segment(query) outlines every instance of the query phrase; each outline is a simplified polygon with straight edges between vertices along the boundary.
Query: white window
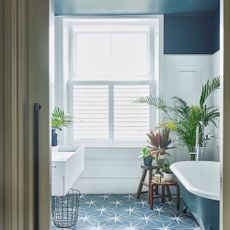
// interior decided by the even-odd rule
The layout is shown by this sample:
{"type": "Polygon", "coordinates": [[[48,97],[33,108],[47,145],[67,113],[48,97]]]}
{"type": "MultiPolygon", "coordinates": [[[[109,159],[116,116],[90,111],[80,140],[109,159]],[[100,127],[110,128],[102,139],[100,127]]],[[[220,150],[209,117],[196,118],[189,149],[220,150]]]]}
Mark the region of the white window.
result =
{"type": "Polygon", "coordinates": [[[65,19],[63,22],[62,34],[63,50],[62,54],[63,74],[61,84],[67,96],[62,98],[64,104],[68,105],[68,112],[74,115],[74,124],[68,135],[74,141],[94,141],[112,143],[122,141],[138,141],[146,139],[146,133],[152,128],[155,123],[152,109],[148,105],[133,103],[139,97],[154,94],[155,83],[154,68],[157,62],[154,56],[154,44],[156,44],[153,34],[154,26],[151,20],[144,20],[138,19],[134,20],[124,19],[91,20],[73,19],[65,19]],[[68,87],[65,88],[65,83],[68,87]]]}

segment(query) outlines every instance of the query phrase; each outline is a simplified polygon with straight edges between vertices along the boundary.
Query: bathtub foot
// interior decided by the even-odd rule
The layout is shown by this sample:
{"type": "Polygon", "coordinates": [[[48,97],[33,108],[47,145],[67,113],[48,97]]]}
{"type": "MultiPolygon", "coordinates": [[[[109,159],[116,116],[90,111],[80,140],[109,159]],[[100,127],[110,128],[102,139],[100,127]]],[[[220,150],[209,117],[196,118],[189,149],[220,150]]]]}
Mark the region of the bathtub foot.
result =
{"type": "Polygon", "coordinates": [[[182,211],[185,215],[186,214],[188,213],[188,208],[187,207],[183,207],[182,211]]]}
{"type": "Polygon", "coordinates": [[[193,217],[193,215],[188,207],[183,207],[182,211],[183,213],[184,214],[188,216],[189,217],[193,217]]]}
{"type": "Polygon", "coordinates": [[[178,210],[177,211],[175,214],[177,216],[185,215],[189,215],[189,209],[188,208],[184,206],[182,209],[178,210]]]}
{"type": "Polygon", "coordinates": [[[189,216],[191,215],[188,207],[184,206],[184,207],[176,212],[175,215],[178,216],[184,215],[189,216]]]}

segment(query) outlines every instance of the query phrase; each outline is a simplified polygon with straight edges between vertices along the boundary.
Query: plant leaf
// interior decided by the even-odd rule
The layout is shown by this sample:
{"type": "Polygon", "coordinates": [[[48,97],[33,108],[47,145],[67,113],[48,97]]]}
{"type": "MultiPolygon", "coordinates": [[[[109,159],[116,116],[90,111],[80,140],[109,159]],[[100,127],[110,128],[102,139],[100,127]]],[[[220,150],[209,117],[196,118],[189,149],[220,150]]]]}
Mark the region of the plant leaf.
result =
{"type": "Polygon", "coordinates": [[[203,107],[206,100],[211,93],[220,87],[220,77],[217,77],[211,80],[208,80],[205,85],[202,86],[202,89],[200,97],[200,107],[203,107]]]}
{"type": "Polygon", "coordinates": [[[55,128],[60,130],[63,128],[61,127],[66,127],[70,125],[73,121],[73,117],[66,114],[65,114],[64,110],[63,110],[58,107],[54,107],[51,117],[51,124],[52,128],[55,128]]]}
{"type": "Polygon", "coordinates": [[[144,103],[150,105],[152,105],[165,112],[169,112],[167,111],[171,110],[171,107],[167,106],[164,102],[162,98],[158,97],[155,97],[151,95],[150,96],[142,97],[138,98],[135,102],[136,103],[144,103]]]}

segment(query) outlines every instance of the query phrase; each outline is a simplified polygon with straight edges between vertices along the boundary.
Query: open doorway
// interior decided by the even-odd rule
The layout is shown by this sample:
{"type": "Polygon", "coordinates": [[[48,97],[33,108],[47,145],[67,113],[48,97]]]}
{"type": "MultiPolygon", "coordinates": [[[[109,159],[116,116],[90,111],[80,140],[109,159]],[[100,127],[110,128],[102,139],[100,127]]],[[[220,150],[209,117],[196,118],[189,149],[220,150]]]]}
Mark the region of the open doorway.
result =
{"type": "MultiPolygon", "coordinates": [[[[184,196],[184,206],[190,206],[191,214],[178,214],[175,198],[162,204],[161,200],[156,201],[153,211],[149,207],[148,197],[142,194],[140,199],[136,199],[136,194],[142,171],[140,167],[143,163],[138,157],[143,147],[148,146],[146,134],[166,121],[166,117],[157,109],[146,104],[133,103],[139,98],[150,94],[155,97],[159,96],[170,106],[174,105],[170,98],[176,96],[191,104],[199,105],[200,94],[204,85],[220,74],[219,33],[219,2],[212,4],[207,8],[193,6],[193,13],[191,8],[179,8],[177,13],[170,7],[158,12],[153,6],[145,9],[148,16],[143,16],[144,12],[127,13],[124,4],[121,12],[116,8],[115,14],[110,11],[102,13],[97,7],[92,11],[85,6],[69,5],[57,1],[55,7],[54,32],[55,48],[55,74],[52,81],[51,98],[51,109],[58,108],[73,120],[69,126],[58,133],[58,147],[51,148],[55,156],[52,172],[57,171],[57,164],[65,153],[79,153],[79,144],[82,151],[81,165],[69,170],[75,174],[67,176],[66,180],[71,180],[70,187],[81,191],[78,221],[75,228],[82,229],[140,229],[144,226],[148,229],[199,229],[199,226],[217,228],[219,221],[219,205],[215,206],[215,212],[209,214],[215,216],[214,224],[206,220],[201,213],[196,213],[184,196]],[[80,171],[75,172],[76,168],[80,171]]],[[[209,126],[204,129],[207,140],[206,147],[200,159],[207,161],[219,161],[220,144],[219,131],[215,126],[209,126]]],[[[174,143],[174,149],[170,150],[171,157],[167,158],[171,163],[191,160],[186,147],[174,143]]],[[[215,106],[217,114],[221,102],[216,90],[208,99],[208,106],[215,106]]],[[[213,199],[219,203],[220,196],[216,182],[213,193],[218,195],[213,199]]],[[[62,182],[53,181],[53,185],[66,192],[62,182]]],[[[218,126],[218,113],[215,120],[218,126]]],[[[176,139],[175,131],[171,138],[176,139]]],[[[65,186],[70,181],[64,181],[65,186]]],[[[200,196],[206,199],[211,197],[200,196]]],[[[198,126],[198,131],[203,131],[198,126]]],[[[203,205],[202,201],[197,202],[203,205]]],[[[53,196],[61,195],[57,193],[53,196]]]]}

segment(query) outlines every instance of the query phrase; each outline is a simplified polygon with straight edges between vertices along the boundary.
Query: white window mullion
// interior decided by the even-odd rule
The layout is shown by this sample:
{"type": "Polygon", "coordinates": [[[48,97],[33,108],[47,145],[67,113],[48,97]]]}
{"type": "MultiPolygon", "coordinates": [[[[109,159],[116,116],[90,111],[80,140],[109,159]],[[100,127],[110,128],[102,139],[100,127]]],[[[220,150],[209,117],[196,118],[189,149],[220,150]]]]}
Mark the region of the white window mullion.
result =
{"type": "MultiPolygon", "coordinates": [[[[71,25],[68,25],[69,29],[68,30],[68,63],[65,64],[68,65],[68,76],[65,76],[65,79],[63,79],[63,84],[68,78],[67,85],[64,84],[65,90],[67,91],[66,94],[67,98],[71,100],[66,100],[65,107],[63,104],[63,108],[67,108],[68,113],[75,116],[73,109],[73,100],[74,102],[73,93],[73,86],[70,81],[74,79],[74,66],[73,62],[74,58],[74,52],[73,52],[75,45],[73,41],[74,41],[74,37],[73,28],[71,25]]],[[[67,133],[65,141],[66,144],[73,144],[74,142],[74,137],[73,133],[74,129],[72,125],[68,127],[67,133]]]]}
{"type": "Polygon", "coordinates": [[[76,44],[74,42],[74,36],[73,29],[74,28],[70,27],[69,32],[69,55],[68,59],[69,67],[69,80],[73,80],[75,76],[74,69],[74,63],[73,63],[75,56],[74,52],[74,48],[76,44]]]}
{"type": "MultiPolygon", "coordinates": [[[[149,106],[149,112],[150,122],[149,120],[150,127],[149,127],[151,131],[154,128],[157,122],[156,121],[157,117],[157,113],[155,112],[156,110],[154,106],[149,106]]],[[[155,87],[156,89],[155,83],[156,82],[152,80],[149,85],[149,93],[150,95],[154,95],[155,87]]]]}
{"type": "MultiPolygon", "coordinates": [[[[71,100],[67,100],[67,109],[69,113],[70,114],[74,114],[73,107],[73,100],[74,102],[73,93],[73,86],[70,81],[69,81],[66,88],[67,92],[67,97],[71,100]]],[[[72,145],[74,141],[73,134],[73,127],[72,125],[68,127],[68,131],[66,136],[66,140],[65,141],[68,146],[68,144],[72,145]]]]}
{"type": "Polygon", "coordinates": [[[109,84],[109,140],[111,143],[114,139],[114,85],[111,81],[109,84]]]}

